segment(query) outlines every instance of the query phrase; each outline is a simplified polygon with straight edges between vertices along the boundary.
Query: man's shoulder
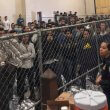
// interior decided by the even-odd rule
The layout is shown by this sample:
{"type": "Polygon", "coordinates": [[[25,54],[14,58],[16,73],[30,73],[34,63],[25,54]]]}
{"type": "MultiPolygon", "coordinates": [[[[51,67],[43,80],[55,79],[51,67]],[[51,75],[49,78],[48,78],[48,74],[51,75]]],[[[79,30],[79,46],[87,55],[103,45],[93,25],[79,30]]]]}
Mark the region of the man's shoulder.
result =
{"type": "Polygon", "coordinates": [[[31,41],[29,44],[30,46],[34,46],[34,45],[31,41]]]}

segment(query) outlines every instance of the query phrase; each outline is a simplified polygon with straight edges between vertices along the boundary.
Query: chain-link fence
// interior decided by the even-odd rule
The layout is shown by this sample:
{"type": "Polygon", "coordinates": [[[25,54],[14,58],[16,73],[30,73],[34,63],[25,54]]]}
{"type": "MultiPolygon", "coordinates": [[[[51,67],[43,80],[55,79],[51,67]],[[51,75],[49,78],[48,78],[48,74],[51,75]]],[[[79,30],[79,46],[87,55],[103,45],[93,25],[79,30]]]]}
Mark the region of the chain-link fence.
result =
{"type": "Polygon", "coordinates": [[[1,64],[0,69],[0,96],[1,94],[0,103],[0,109],[3,110],[15,110],[20,109],[25,110],[30,108],[30,110],[39,109],[41,109],[37,106],[32,108],[31,106],[33,106],[35,101],[36,102],[40,100],[40,88],[39,90],[40,83],[39,76],[45,72],[45,70],[49,68],[53,70],[57,75],[57,79],[58,85],[60,87],[65,85],[63,84],[69,83],[68,86],[64,86],[67,88],[59,88],[61,89],[69,90],[69,89],[72,85],[76,85],[80,88],[86,89],[86,77],[90,77],[89,78],[92,83],[95,83],[95,79],[97,74],[100,69],[101,59],[99,55],[99,47],[101,42],[107,40],[108,42],[110,41],[109,32],[109,20],[101,20],[103,21],[98,21],[94,22],[79,24],[68,26],[58,27],[50,29],[41,29],[34,32],[30,32],[17,35],[13,35],[5,36],[0,37],[0,60],[1,64]],[[105,26],[103,30],[101,26],[101,23],[105,26]],[[17,105],[21,104],[21,106],[17,105]]]}
{"type": "MultiPolygon", "coordinates": [[[[21,36],[21,38],[15,37],[16,38],[11,38],[11,36],[2,36],[0,42],[0,60],[1,64],[0,69],[0,92],[1,96],[0,101],[0,109],[3,110],[25,110],[29,108],[36,102],[40,99],[39,90],[40,92],[39,87],[40,83],[39,78],[38,58],[38,48],[36,43],[34,44],[30,42],[30,36],[26,34],[25,37],[21,36]],[[3,40],[4,39],[6,40],[3,40]]],[[[34,107],[30,109],[33,110],[36,108],[34,107]]]]}

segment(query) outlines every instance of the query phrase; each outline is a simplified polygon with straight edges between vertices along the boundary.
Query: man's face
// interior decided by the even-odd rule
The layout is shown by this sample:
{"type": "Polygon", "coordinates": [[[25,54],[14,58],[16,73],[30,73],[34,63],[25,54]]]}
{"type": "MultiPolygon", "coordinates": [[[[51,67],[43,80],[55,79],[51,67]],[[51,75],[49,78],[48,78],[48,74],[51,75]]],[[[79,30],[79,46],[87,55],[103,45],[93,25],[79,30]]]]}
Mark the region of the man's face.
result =
{"type": "Polygon", "coordinates": [[[106,29],[106,27],[105,23],[101,23],[100,26],[100,28],[102,31],[106,29]]]}
{"type": "Polygon", "coordinates": [[[70,20],[71,23],[75,23],[75,18],[73,17],[71,17],[70,20]]]}
{"type": "Polygon", "coordinates": [[[26,44],[29,42],[29,36],[27,35],[25,36],[23,36],[22,41],[25,45],[26,44]]]}
{"type": "Polygon", "coordinates": [[[60,22],[60,25],[64,26],[65,24],[65,20],[63,18],[60,22]]]}
{"type": "Polygon", "coordinates": [[[47,41],[49,42],[53,41],[53,37],[50,33],[47,37],[47,41]]]}
{"type": "Polygon", "coordinates": [[[84,28],[80,28],[80,32],[83,33],[84,32],[84,28]]]}
{"type": "Polygon", "coordinates": [[[66,31],[66,36],[67,38],[71,38],[72,37],[72,33],[68,31],[67,33],[66,31]]]}
{"type": "Polygon", "coordinates": [[[35,29],[35,25],[36,24],[32,23],[30,29],[33,30],[35,29]]]}
{"type": "Polygon", "coordinates": [[[5,16],[5,20],[7,20],[7,16],[5,16]]]}
{"type": "Polygon", "coordinates": [[[14,29],[15,27],[14,23],[13,25],[12,23],[11,28],[14,29]]]}
{"type": "Polygon", "coordinates": [[[90,34],[89,33],[88,31],[84,31],[83,36],[84,38],[88,38],[90,34]]]}
{"type": "Polygon", "coordinates": [[[26,32],[30,32],[30,30],[29,26],[26,26],[24,31],[26,32]]]}

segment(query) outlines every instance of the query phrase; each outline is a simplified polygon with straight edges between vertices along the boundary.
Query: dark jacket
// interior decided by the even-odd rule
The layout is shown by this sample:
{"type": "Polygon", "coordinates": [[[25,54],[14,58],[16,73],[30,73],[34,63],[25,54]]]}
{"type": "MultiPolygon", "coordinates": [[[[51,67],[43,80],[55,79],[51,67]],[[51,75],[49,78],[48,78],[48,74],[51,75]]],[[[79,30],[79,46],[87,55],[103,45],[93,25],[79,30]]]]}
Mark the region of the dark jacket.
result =
{"type": "Polygon", "coordinates": [[[109,88],[110,91],[110,57],[106,58],[103,59],[103,64],[101,68],[102,68],[101,73],[102,77],[101,86],[105,88],[109,88]]]}

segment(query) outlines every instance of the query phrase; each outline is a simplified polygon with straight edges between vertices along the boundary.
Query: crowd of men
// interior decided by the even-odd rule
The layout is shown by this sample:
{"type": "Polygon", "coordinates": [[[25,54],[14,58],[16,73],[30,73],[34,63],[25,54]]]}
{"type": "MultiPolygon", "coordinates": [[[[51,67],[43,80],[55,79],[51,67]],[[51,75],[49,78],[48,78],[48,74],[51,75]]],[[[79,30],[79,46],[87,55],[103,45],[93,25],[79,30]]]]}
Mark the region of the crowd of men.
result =
{"type": "MultiPolygon", "coordinates": [[[[105,22],[102,22],[84,25],[76,26],[71,26],[71,27],[52,30],[51,29],[45,32],[42,32],[41,37],[42,35],[42,54],[43,66],[44,72],[47,68],[51,68],[57,75],[58,79],[58,85],[61,86],[61,74],[63,75],[67,83],[68,82],[98,65],[101,61],[99,61],[100,59],[98,55],[98,51],[100,43],[104,40],[109,40],[110,42],[109,33],[110,20],[105,22]]],[[[38,58],[38,38],[37,34],[32,34],[34,35],[27,35],[22,37],[18,37],[13,39],[7,40],[0,42],[0,47],[2,53],[0,53],[1,56],[6,55],[5,64],[0,66],[0,93],[2,97],[1,99],[0,97],[0,108],[7,110],[9,110],[8,103],[8,102],[12,96],[13,86],[15,79],[17,73],[17,93],[20,98],[19,103],[21,103],[22,102],[24,98],[24,94],[26,90],[25,87],[25,81],[26,77],[28,77],[30,88],[31,94],[29,99],[34,100],[35,96],[34,91],[34,85],[39,86],[39,79],[38,58]],[[6,99],[4,103],[3,99],[6,99]]],[[[68,15],[68,13],[64,12],[65,13],[61,13],[57,12],[55,12],[55,20],[54,22],[49,19],[47,24],[45,21],[40,22],[40,23],[35,20],[36,21],[31,22],[30,21],[26,27],[25,25],[25,21],[20,14],[18,20],[17,18],[17,23],[12,23],[11,25],[9,20],[7,16],[4,17],[4,21],[0,16],[0,37],[7,36],[11,34],[15,34],[34,31],[41,28],[44,29],[48,28],[65,26],[69,25],[73,25],[79,23],[89,22],[94,21],[105,19],[109,19],[110,16],[92,16],[88,17],[88,15],[85,19],[81,18],[78,18],[77,13],[76,11],[73,15],[71,11],[68,15]]],[[[77,81],[75,83],[83,88],[85,88],[85,75],[84,77],[77,81]]],[[[94,83],[94,80],[98,71],[99,70],[92,71],[90,76],[94,83]]]]}

